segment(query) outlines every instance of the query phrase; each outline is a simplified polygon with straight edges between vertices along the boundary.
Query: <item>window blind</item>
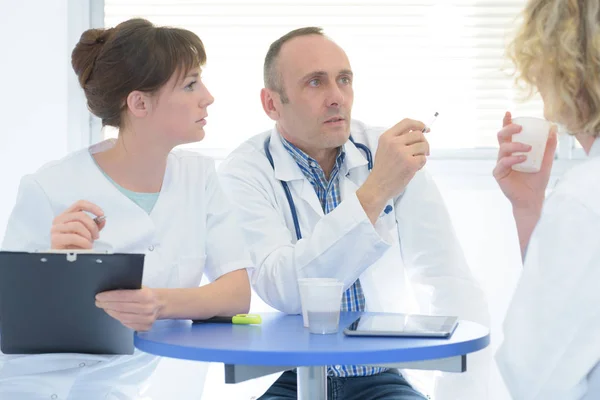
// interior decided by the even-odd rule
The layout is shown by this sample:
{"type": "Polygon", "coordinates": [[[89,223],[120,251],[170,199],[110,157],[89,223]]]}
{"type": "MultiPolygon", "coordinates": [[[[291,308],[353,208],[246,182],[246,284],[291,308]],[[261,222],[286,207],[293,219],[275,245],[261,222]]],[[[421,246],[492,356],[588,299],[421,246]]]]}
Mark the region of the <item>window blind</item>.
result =
{"type": "Polygon", "coordinates": [[[258,95],[262,86],[262,66],[269,44],[289,31],[302,26],[319,26],[347,52],[355,76],[353,117],[373,125],[390,126],[406,117],[429,121],[435,112],[441,113],[429,136],[432,149],[475,149],[496,147],[496,135],[506,109],[515,115],[543,116],[542,105],[538,96],[522,104],[511,74],[511,65],[505,57],[505,48],[525,2],[516,0],[356,0],[352,1],[330,0],[195,1],[145,0],[104,0],[105,26],[113,26],[131,17],[144,17],[156,24],[183,27],[198,34],[206,46],[208,62],[204,70],[204,81],[215,98],[215,104],[210,105],[206,139],[196,146],[208,149],[230,150],[249,137],[271,127],[273,123],[263,112],[258,95]]]}

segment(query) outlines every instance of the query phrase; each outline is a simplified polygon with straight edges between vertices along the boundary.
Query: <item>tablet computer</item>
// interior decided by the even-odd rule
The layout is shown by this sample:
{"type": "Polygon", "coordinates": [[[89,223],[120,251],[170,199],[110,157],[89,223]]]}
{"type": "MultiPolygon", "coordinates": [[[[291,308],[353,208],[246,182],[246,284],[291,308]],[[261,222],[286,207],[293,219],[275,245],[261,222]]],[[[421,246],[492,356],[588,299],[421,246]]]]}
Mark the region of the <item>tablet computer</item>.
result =
{"type": "Polygon", "coordinates": [[[134,354],[133,330],[124,326],[95,305],[95,295],[100,292],[117,289],[139,289],[142,283],[144,254],[96,254],[89,252],[76,253],[72,250],[63,254],[57,252],[37,253],[15,252],[0,252],[0,348],[4,354],[75,353],[102,354],[134,354]]]}
{"type": "Polygon", "coordinates": [[[452,335],[458,324],[458,318],[453,316],[435,316],[411,314],[380,314],[376,315],[364,315],[360,317],[345,329],[344,333],[349,336],[379,336],[402,337],[423,337],[448,338],[452,335]]]}

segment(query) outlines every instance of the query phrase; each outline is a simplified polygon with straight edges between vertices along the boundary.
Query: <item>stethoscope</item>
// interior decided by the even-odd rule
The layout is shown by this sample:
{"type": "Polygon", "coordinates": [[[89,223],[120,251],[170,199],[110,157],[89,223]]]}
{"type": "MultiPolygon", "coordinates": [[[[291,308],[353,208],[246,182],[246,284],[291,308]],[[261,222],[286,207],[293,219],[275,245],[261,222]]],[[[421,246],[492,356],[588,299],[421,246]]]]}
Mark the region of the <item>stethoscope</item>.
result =
{"type": "MultiPolygon", "coordinates": [[[[291,212],[295,229],[296,236],[298,241],[302,238],[302,236],[295,204],[293,200],[291,192],[288,185],[286,181],[280,181],[283,187],[291,212]]],[[[350,135],[350,140],[356,147],[364,152],[366,156],[368,165],[368,170],[371,171],[373,167],[373,159],[372,154],[369,148],[365,145],[360,143],[356,143],[350,135]]],[[[264,150],[267,158],[273,169],[274,169],[274,162],[271,153],[269,149],[270,141],[270,137],[268,137],[264,144],[264,150]]]]}

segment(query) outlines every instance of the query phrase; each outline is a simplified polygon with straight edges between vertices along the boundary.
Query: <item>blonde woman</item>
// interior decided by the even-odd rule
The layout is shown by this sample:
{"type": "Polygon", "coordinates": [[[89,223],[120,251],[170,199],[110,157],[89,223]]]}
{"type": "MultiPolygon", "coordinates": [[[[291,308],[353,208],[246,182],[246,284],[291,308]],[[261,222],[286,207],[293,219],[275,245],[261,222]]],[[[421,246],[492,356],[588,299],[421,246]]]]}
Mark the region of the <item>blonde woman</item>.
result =
{"type": "Polygon", "coordinates": [[[600,0],[529,0],[524,13],[524,22],[510,48],[510,54],[516,66],[519,79],[541,93],[546,118],[565,127],[567,131],[572,132],[589,157],[565,174],[548,197],[544,199],[556,145],[556,128],[551,130],[541,171],[533,174],[516,172],[510,168],[525,159],[512,154],[517,151],[529,151],[528,146],[511,141],[512,135],[520,131],[521,127],[512,123],[510,113],[505,114],[503,128],[498,134],[500,149],[494,176],[512,206],[524,261],[523,274],[507,314],[504,327],[505,340],[497,355],[498,365],[513,398],[520,400],[542,400],[600,399],[600,375],[597,368],[600,358],[600,143],[600,132],[600,0]]]}

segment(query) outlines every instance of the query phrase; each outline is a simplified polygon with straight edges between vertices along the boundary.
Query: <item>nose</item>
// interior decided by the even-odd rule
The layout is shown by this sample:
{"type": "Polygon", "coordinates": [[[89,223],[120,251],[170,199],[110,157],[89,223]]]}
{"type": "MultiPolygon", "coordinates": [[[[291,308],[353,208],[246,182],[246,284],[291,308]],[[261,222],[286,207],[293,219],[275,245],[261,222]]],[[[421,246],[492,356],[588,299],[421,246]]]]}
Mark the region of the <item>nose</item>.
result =
{"type": "Polygon", "coordinates": [[[343,93],[340,88],[336,85],[331,85],[331,87],[328,94],[327,101],[327,106],[330,107],[340,107],[344,104],[345,98],[343,93]]]}
{"type": "Polygon", "coordinates": [[[208,90],[204,83],[200,82],[201,86],[200,90],[198,90],[199,96],[199,101],[198,103],[201,108],[205,108],[209,106],[214,102],[214,98],[208,90]]]}

